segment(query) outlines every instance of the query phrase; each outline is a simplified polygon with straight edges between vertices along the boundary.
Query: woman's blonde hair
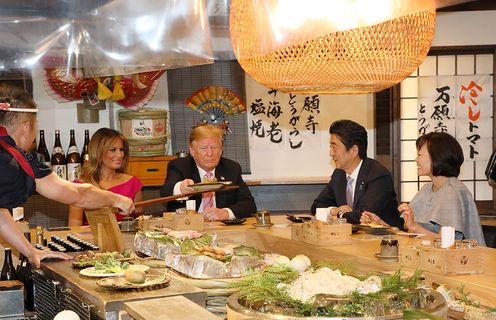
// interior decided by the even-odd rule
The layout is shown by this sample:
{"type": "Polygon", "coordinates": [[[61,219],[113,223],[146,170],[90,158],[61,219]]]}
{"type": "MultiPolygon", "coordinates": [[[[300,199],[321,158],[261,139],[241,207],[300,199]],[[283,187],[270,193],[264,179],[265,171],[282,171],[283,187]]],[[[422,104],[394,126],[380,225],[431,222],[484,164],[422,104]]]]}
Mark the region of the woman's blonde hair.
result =
{"type": "MultiPolygon", "coordinates": [[[[32,109],[36,109],[37,107],[31,96],[25,91],[17,87],[15,87],[5,84],[0,84],[0,103],[9,103],[11,109],[19,108],[32,109]]],[[[5,127],[14,132],[20,124],[28,120],[32,124],[34,124],[36,120],[36,113],[26,112],[12,112],[0,110],[0,125],[5,127]]]]}
{"type": "Polygon", "coordinates": [[[220,138],[219,139],[222,145],[223,142],[224,130],[218,126],[210,124],[204,124],[206,125],[201,125],[194,127],[190,133],[189,140],[189,144],[191,145],[193,141],[197,141],[203,138],[214,137],[220,138]]]}
{"type": "Polygon", "coordinates": [[[128,140],[118,131],[108,128],[101,128],[94,133],[91,138],[88,147],[89,160],[83,165],[81,173],[81,180],[90,183],[99,187],[100,175],[103,167],[103,163],[102,159],[104,154],[111,148],[112,144],[116,139],[120,139],[123,143],[124,147],[124,156],[121,167],[116,172],[124,172],[128,162],[129,148],[128,140]]]}

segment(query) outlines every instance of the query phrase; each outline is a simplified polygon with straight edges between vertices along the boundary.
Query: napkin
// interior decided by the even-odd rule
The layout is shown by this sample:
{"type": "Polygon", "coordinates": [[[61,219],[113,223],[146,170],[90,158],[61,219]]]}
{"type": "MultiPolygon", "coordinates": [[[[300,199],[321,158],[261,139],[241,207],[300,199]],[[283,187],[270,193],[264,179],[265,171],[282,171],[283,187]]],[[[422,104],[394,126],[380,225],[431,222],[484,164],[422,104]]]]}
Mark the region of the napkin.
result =
{"type": "Polygon", "coordinates": [[[316,211],[316,220],[322,221],[323,222],[327,222],[328,220],[329,208],[317,208],[316,211]]]}
{"type": "Polygon", "coordinates": [[[186,208],[187,210],[191,210],[195,211],[196,209],[196,201],[194,200],[187,200],[186,203],[186,208]]]}
{"type": "Polygon", "coordinates": [[[443,248],[447,248],[452,246],[455,242],[455,231],[454,227],[450,226],[445,226],[441,227],[441,247],[443,248]]]}

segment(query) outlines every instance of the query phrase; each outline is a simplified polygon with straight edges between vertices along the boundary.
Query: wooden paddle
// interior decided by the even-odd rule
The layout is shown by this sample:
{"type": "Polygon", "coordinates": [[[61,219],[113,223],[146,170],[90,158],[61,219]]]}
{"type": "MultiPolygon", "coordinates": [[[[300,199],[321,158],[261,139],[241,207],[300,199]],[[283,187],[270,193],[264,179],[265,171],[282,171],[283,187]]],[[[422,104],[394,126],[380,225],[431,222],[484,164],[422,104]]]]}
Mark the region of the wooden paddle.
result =
{"type": "Polygon", "coordinates": [[[187,193],[176,195],[147,200],[134,203],[135,207],[142,207],[160,203],[163,203],[171,201],[182,198],[186,198],[197,195],[207,192],[220,192],[231,191],[239,188],[239,186],[223,186],[222,188],[211,190],[213,189],[207,190],[196,191],[189,193],[187,193]]]}

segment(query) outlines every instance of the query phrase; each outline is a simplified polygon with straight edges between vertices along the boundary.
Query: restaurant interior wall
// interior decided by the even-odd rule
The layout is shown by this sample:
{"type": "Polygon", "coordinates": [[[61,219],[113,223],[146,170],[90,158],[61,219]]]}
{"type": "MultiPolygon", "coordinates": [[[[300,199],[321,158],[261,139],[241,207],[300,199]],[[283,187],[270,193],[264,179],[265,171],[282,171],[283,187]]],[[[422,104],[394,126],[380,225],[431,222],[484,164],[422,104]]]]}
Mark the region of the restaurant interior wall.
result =
{"type": "MultiPolygon", "coordinates": [[[[493,54],[479,54],[457,55],[444,55],[438,59],[436,55],[428,56],[418,70],[401,83],[401,113],[400,117],[401,161],[401,188],[400,197],[402,201],[409,201],[420,187],[425,183],[425,179],[420,179],[420,183],[412,182],[417,170],[411,166],[415,157],[415,149],[412,131],[416,132],[416,117],[417,75],[441,75],[471,73],[493,73],[493,54]]],[[[492,10],[484,11],[456,12],[444,12],[438,13],[436,24],[436,30],[433,42],[433,49],[454,46],[468,49],[472,46],[496,45],[496,34],[490,30],[496,30],[496,11],[492,10]]],[[[485,167],[483,163],[471,168],[466,166],[462,168],[461,178],[475,195],[475,200],[493,200],[492,189],[488,186],[483,173],[485,167]]]]}
{"type": "MultiPolygon", "coordinates": [[[[496,11],[474,11],[470,12],[456,12],[440,13],[437,18],[436,32],[433,44],[434,46],[496,44],[496,35],[491,31],[496,29],[496,11]]],[[[84,129],[90,129],[90,133],[101,127],[110,126],[110,120],[116,117],[109,114],[109,109],[100,111],[100,122],[96,124],[76,124],[76,101],[67,103],[58,103],[48,95],[43,87],[43,78],[41,69],[33,72],[34,97],[40,106],[39,120],[40,128],[46,131],[47,144],[50,149],[53,144],[53,133],[55,129],[60,129],[63,137],[68,137],[69,130],[75,128],[78,138],[77,143],[80,148],[83,142],[82,138],[84,129]]],[[[291,185],[271,185],[251,187],[259,207],[264,207],[270,210],[298,209],[306,209],[323,185],[303,185],[293,184],[291,185]]],[[[167,80],[164,75],[160,80],[156,94],[148,106],[169,109],[168,97],[167,80]]],[[[62,209],[60,219],[54,219],[53,225],[62,225],[67,211],[62,209]]],[[[145,197],[153,197],[157,194],[155,189],[151,193],[145,191],[145,197]]],[[[50,215],[55,208],[49,207],[43,214],[50,215]]],[[[67,150],[68,138],[62,140],[64,146],[67,150]]],[[[120,108],[114,104],[114,112],[120,108]]]]}

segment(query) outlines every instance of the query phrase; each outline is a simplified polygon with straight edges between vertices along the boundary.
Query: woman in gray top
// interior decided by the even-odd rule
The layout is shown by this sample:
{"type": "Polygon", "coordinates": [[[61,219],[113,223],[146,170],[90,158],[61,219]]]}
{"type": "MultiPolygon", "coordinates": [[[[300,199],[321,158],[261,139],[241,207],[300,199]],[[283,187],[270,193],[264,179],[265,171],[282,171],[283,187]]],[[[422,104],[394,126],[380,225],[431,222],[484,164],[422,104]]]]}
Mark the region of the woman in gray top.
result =
{"type": "MultiPolygon", "coordinates": [[[[456,239],[470,239],[477,240],[479,245],[485,245],[484,238],[480,222],[479,214],[472,195],[463,182],[457,178],[460,172],[460,168],[464,161],[463,151],[457,140],[449,134],[440,132],[432,132],[419,137],[416,142],[417,152],[416,162],[418,176],[429,176],[432,181],[424,185],[417,193],[409,204],[403,203],[397,208],[403,214],[405,231],[416,233],[422,233],[437,236],[440,231],[441,226],[453,226],[456,230],[455,235],[456,239]]],[[[361,220],[371,220],[379,222],[376,217],[372,216],[368,213],[364,213],[361,220]]]]}

